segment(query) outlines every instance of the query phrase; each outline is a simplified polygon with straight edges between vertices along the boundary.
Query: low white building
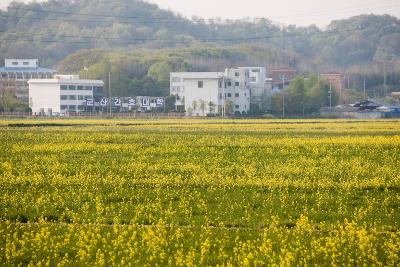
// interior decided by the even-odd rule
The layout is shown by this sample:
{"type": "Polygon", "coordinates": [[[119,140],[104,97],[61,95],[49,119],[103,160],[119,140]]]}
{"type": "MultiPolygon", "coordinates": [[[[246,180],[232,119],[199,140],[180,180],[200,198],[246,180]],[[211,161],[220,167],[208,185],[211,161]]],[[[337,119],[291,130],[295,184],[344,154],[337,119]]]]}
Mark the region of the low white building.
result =
{"type": "Polygon", "coordinates": [[[181,107],[185,110],[187,115],[202,116],[212,116],[228,114],[244,114],[248,112],[250,108],[250,101],[249,78],[248,70],[242,69],[226,69],[224,73],[220,72],[176,72],[170,74],[170,95],[175,95],[177,108],[181,107]]]}
{"type": "Polygon", "coordinates": [[[101,98],[104,84],[104,82],[100,80],[85,80],[81,79],[76,75],[55,75],[53,79],[32,79],[28,81],[29,87],[29,104],[33,114],[52,115],[81,112],[85,110],[86,105],[96,102],[94,100],[101,98]]]}

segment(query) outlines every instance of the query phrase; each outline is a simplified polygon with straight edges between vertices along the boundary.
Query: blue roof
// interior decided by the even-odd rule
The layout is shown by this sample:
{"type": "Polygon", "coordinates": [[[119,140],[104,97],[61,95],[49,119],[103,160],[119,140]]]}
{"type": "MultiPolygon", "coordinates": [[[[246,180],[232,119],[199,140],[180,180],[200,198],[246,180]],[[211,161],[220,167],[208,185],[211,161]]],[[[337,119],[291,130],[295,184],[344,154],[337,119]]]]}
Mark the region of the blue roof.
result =
{"type": "Polygon", "coordinates": [[[53,73],[56,72],[55,70],[46,68],[39,67],[37,68],[10,68],[0,67],[0,72],[30,72],[28,73],[35,72],[43,73],[45,72],[49,72],[53,73]]]}

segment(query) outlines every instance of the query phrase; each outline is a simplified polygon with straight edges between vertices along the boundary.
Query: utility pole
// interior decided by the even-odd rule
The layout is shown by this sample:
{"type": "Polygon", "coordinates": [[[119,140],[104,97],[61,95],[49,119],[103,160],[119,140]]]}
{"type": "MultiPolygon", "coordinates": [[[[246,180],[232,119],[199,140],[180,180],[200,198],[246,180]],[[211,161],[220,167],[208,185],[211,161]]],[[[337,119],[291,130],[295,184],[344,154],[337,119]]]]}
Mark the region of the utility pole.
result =
{"type": "Polygon", "coordinates": [[[285,75],[282,75],[282,116],[284,119],[285,115],[285,94],[284,90],[285,84],[285,75]]]}
{"type": "Polygon", "coordinates": [[[347,85],[347,89],[350,89],[350,76],[346,77],[348,78],[347,82],[348,84],[347,85]]]}
{"type": "Polygon", "coordinates": [[[340,77],[339,90],[339,98],[338,103],[341,104],[342,104],[342,81],[340,77]]]}
{"type": "Polygon", "coordinates": [[[225,92],[224,88],[225,89],[226,82],[223,78],[222,80],[222,96],[223,100],[222,107],[222,118],[226,117],[225,116],[225,92]]]}
{"type": "Polygon", "coordinates": [[[328,93],[329,93],[330,108],[332,108],[332,86],[330,81],[330,88],[328,93]]]}
{"type": "Polygon", "coordinates": [[[364,95],[364,102],[366,99],[366,79],[364,74],[364,77],[363,89],[364,95]]]}
{"type": "Polygon", "coordinates": [[[384,79],[384,96],[386,96],[387,90],[387,77],[386,68],[386,64],[384,61],[383,63],[384,79]]]}
{"type": "Polygon", "coordinates": [[[108,87],[109,91],[109,114],[111,118],[112,112],[112,105],[111,101],[112,103],[111,94],[111,71],[109,71],[109,80],[108,85],[109,89],[108,87]]]}

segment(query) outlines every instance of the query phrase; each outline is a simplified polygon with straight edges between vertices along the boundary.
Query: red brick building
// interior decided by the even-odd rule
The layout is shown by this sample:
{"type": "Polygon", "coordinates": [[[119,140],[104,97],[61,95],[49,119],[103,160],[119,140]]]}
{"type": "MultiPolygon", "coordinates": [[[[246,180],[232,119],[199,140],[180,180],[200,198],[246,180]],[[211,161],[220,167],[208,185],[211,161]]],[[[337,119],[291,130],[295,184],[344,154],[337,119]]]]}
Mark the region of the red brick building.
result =
{"type": "Polygon", "coordinates": [[[333,72],[331,73],[324,73],[320,74],[320,77],[321,79],[326,81],[331,84],[338,94],[340,94],[344,87],[344,75],[341,73],[337,73],[333,72]]]}
{"type": "Polygon", "coordinates": [[[292,79],[295,78],[296,74],[296,70],[292,69],[281,68],[277,69],[273,69],[272,72],[272,79],[273,87],[278,87],[279,89],[283,89],[282,88],[283,83],[285,83],[285,88],[287,87],[292,79]]]}

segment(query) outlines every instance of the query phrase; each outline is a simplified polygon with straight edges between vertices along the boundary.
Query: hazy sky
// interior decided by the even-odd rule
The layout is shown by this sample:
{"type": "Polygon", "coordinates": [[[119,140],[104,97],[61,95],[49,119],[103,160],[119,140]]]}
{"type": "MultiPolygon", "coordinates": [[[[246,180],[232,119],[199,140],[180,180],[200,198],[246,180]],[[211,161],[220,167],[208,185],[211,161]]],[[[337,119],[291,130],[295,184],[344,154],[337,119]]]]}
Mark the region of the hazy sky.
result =
{"type": "MultiPolygon", "coordinates": [[[[189,18],[194,15],[206,18],[213,18],[217,17],[234,19],[238,18],[265,17],[277,22],[288,24],[306,25],[315,24],[322,26],[329,24],[332,20],[345,18],[356,15],[363,14],[389,14],[400,18],[400,0],[301,0],[146,0],[149,2],[158,4],[161,7],[181,14],[189,18]]],[[[5,8],[12,0],[0,0],[0,7],[5,8]]]]}

